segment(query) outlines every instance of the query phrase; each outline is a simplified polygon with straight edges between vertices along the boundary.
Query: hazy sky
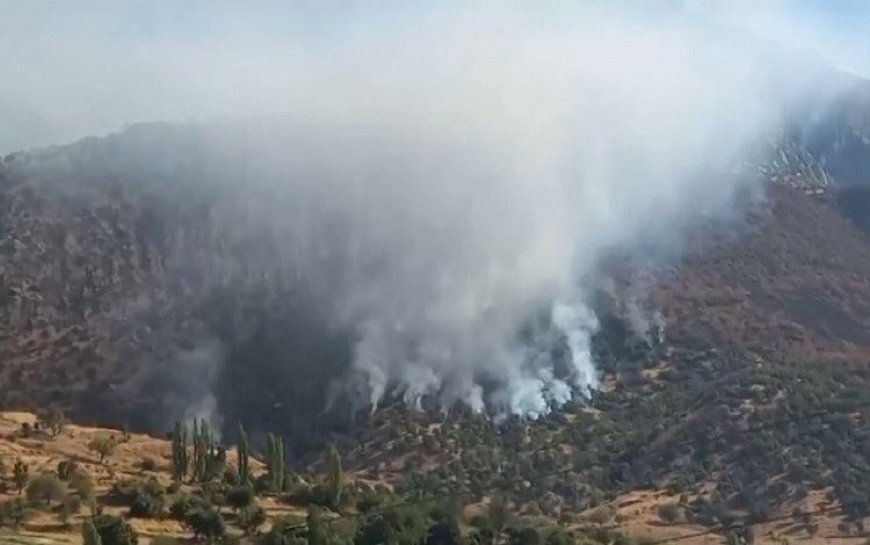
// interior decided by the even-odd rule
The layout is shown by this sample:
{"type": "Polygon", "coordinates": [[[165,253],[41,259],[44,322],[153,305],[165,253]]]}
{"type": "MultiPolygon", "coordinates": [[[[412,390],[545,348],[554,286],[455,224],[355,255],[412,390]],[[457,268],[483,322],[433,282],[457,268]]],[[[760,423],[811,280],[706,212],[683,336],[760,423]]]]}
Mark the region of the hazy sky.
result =
{"type": "MultiPolygon", "coordinates": [[[[130,122],[166,119],[204,118],[245,113],[269,114],[298,80],[307,78],[297,56],[300,51],[318,48],[319,54],[342,58],[352,64],[354,37],[371,32],[412,32],[419,26],[425,27],[429,18],[443,17],[448,4],[426,0],[411,1],[303,0],[290,1],[264,0],[246,2],[208,1],[135,1],[97,0],[73,2],[40,0],[0,0],[0,54],[4,60],[4,80],[0,90],[0,153],[50,143],[62,143],[85,135],[106,133],[130,122]]],[[[870,3],[860,0],[616,0],[589,0],[584,4],[617,5],[654,26],[659,18],[683,17],[701,25],[730,26],[804,54],[811,53],[840,69],[865,76],[870,75],[870,3]]],[[[545,24],[569,28],[581,15],[576,2],[556,0],[549,2],[468,2],[453,11],[471,12],[508,4],[545,24]]]]}

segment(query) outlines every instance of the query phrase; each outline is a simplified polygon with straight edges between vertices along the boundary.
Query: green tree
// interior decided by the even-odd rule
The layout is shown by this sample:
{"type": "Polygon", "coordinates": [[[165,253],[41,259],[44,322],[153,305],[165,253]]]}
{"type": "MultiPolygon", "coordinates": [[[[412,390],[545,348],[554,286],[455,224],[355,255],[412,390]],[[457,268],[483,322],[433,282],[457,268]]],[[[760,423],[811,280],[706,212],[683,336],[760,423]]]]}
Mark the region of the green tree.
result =
{"type": "Polygon", "coordinates": [[[47,506],[53,501],[60,501],[67,494],[63,484],[55,474],[42,474],[32,479],[27,488],[26,495],[29,502],[44,501],[47,506]]]}
{"type": "Polygon", "coordinates": [[[78,494],[82,501],[88,502],[94,498],[94,484],[89,475],[81,471],[75,470],[69,478],[69,487],[78,494]]]}
{"type": "Polygon", "coordinates": [[[63,411],[59,409],[52,409],[40,417],[41,426],[47,429],[52,437],[56,437],[62,433],[68,421],[63,411]]]}
{"type": "Polygon", "coordinates": [[[18,528],[28,516],[29,512],[20,498],[16,498],[13,500],[0,504],[0,527],[7,525],[11,526],[13,528],[18,528]]]}
{"type": "Polygon", "coordinates": [[[239,511],[238,522],[239,527],[243,529],[246,534],[250,534],[266,521],[266,514],[262,507],[255,505],[251,505],[244,508],[239,511]]]}
{"type": "Polygon", "coordinates": [[[83,545],[102,545],[102,541],[98,532],[92,520],[86,520],[82,526],[82,531],[83,545]]]}
{"type": "Polygon", "coordinates": [[[226,528],[224,520],[220,513],[216,510],[212,508],[201,508],[193,510],[187,514],[185,521],[197,538],[205,538],[208,543],[212,543],[216,540],[224,536],[226,532],[226,528]]]}
{"type": "Polygon", "coordinates": [[[227,504],[237,512],[252,505],[254,498],[254,493],[252,488],[248,485],[244,485],[242,486],[234,487],[227,492],[226,499],[227,504]]]}
{"type": "Polygon", "coordinates": [[[22,493],[29,479],[29,468],[21,459],[17,459],[13,469],[13,480],[17,488],[19,496],[22,493]]]}
{"type": "Polygon", "coordinates": [[[269,487],[272,491],[279,492],[283,490],[284,476],[284,457],[283,438],[269,433],[267,441],[267,471],[269,487]]]}
{"type": "Polygon", "coordinates": [[[106,458],[110,456],[114,453],[117,446],[117,442],[113,436],[107,433],[98,433],[88,442],[87,447],[99,455],[99,463],[102,464],[106,458]]]}
{"type": "Polygon", "coordinates": [[[344,486],[344,477],[340,455],[333,444],[329,450],[327,464],[328,462],[327,488],[330,505],[333,509],[339,509],[341,503],[344,486]]]}
{"type": "Polygon", "coordinates": [[[183,422],[176,422],[173,430],[172,441],[172,461],[173,479],[179,482],[183,480],[187,473],[189,461],[188,444],[188,434],[186,426],[183,422]]]}
{"type": "Polygon", "coordinates": [[[122,518],[106,514],[96,515],[92,520],[99,535],[102,545],[138,545],[138,539],[134,529],[122,518]]]}
{"type": "Polygon", "coordinates": [[[77,462],[72,459],[67,460],[63,460],[57,464],[57,473],[60,479],[65,481],[69,480],[71,476],[77,469],[77,462]]]}
{"type": "Polygon", "coordinates": [[[68,528],[71,517],[78,513],[81,509],[81,501],[79,497],[65,494],[62,499],[59,513],[59,517],[64,526],[68,528]]]}
{"type": "Polygon", "coordinates": [[[509,533],[509,545],[540,545],[541,542],[540,535],[536,529],[531,527],[522,527],[524,528],[516,529],[509,533]]]}
{"type": "Polygon", "coordinates": [[[391,509],[368,517],[358,529],[354,541],[355,545],[377,545],[381,544],[402,545],[419,545],[427,536],[427,532],[430,527],[430,520],[421,510],[414,507],[407,507],[398,509],[391,509]]]}
{"type": "Polygon", "coordinates": [[[681,509],[676,503],[667,503],[659,506],[658,509],[658,515],[661,520],[668,524],[674,524],[681,516],[681,509]]]}
{"type": "Polygon", "coordinates": [[[548,535],[545,541],[545,545],[573,545],[574,539],[571,534],[570,534],[561,528],[554,528],[548,535]]]}
{"type": "Polygon", "coordinates": [[[239,482],[244,485],[250,482],[249,457],[249,444],[247,434],[242,424],[239,422],[239,435],[237,448],[238,454],[238,472],[239,482]]]}

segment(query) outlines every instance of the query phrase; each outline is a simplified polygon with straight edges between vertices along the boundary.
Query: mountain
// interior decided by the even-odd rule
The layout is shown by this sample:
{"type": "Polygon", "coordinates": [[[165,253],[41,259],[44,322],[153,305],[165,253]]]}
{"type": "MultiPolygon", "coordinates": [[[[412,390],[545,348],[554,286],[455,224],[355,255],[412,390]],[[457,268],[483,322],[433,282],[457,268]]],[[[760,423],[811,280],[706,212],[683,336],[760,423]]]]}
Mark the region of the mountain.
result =
{"type": "MultiPolygon", "coordinates": [[[[284,431],[297,467],[319,469],[324,445],[334,441],[352,471],[406,493],[463,494],[476,503],[505,493],[519,512],[569,520],[612,506],[608,521],[641,497],[674,504],[692,523],[715,528],[737,521],[765,521],[776,514],[812,511],[824,502],[853,533],[870,510],[870,478],[867,380],[870,376],[870,182],[869,93],[855,91],[785,133],[766,163],[754,166],[766,180],[763,198],[751,200],[747,213],[726,227],[712,221],[695,229],[681,254],[667,261],[641,265],[617,261],[603,283],[598,311],[602,326],[592,345],[603,376],[601,389],[534,422],[494,422],[460,409],[447,413],[408,413],[397,401],[367,417],[322,411],[333,381],[350,357],[349,332],[330,327],[289,272],[273,268],[282,243],[266,233],[231,232],[219,195],[233,184],[233,176],[200,161],[204,137],[197,125],[154,124],[133,126],[115,135],[4,157],[0,171],[0,408],[61,408],[78,421],[130,426],[134,430],[166,431],[176,419],[219,414],[230,442],[240,420],[260,439],[270,430],[284,431]],[[638,334],[614,293],[641,291],[660,314],[663,339],[638,334]]],[[[811,532],[813,518],[808,514],[793,532],[811,532]]]]}

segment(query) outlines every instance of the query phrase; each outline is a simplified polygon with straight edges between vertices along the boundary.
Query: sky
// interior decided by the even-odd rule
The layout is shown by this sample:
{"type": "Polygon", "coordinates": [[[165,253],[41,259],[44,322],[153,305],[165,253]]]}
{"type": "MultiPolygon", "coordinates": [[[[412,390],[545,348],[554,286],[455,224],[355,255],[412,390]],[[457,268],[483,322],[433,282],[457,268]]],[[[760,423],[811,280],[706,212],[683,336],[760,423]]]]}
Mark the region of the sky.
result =
{"type": "MultiPolygon", "coordinates": [[[[295,79],[306,78],[303,65],[287,70],[286,59],[297,59],[299,50],[314,50],[352,62],[354,39],[369,32],[414,32],[414,28],[444,15],[446,3],[430,1],[370,0],[265,0],[242,2],[192,0],[187,2],[92,0],[73,2],[41,0],[0,0],[0,55],[4,60],[5,80],[0,88],[0,154],[47,144],[64,143],[87,135],[103,134],[138,121],[200,119],[254,112],[268,116],[281,94],[291,93],[295,79]]],[[[583,5],[617,5],[653,26],[667,17],[683,17],[700,25],[732,28],[802,55],[812,56],[840,70],[865,77],[870,74],[870,3],[859,0],[614,0],[587,0],[583,5]]],[[[510,6],[543,24],[569,28],[585,15],[575,8],[580,3],[561,0],[546,2],[497,2],[485,0],[458,4],[461,12],[472,13],[496,6],[510,6]]]]}

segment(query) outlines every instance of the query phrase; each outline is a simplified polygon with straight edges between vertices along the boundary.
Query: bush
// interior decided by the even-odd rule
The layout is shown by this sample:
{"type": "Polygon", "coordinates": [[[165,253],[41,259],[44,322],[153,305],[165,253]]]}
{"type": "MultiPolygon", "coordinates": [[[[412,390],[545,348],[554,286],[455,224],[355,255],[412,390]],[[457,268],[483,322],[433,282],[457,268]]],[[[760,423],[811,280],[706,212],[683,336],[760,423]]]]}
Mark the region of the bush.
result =
{"type": "Polygon", "coordinates": [[[145,518],[156,517],[162,514],[164,509],[164,500],[162,494],[158,495],[154,495],[144,492],[140,492],[134,499],[129,508],[129,516],[134,517],[145,518]]]}
{"type": "Polygon", "coordinates": [[[224,519],[218,511],[212,508],[199,508],[189,511],[185,518],[185,522],[192,530],[196,538],[205,538],[209,541],[222,537],[226,531],[224,519]]]}
{"type": "Polygon", "coordinates": [[[18,528],[26,519],[30,514],[30,512],[19,498],[0,504],[0,527],[5,527],[18,528]]]}
{"type": "Polygon", "coordinates": [[[256,506],[244,507],[239,513],[238,522],[239,527],[243,529],[246,534],[250,533],[263,524],[266,520],[266,514],[262,507],[256,506]]]}
{"type": "Polygon", "coordinates": [[[248,486],[238,486],[229,490],[226,495],[226,504],[236,511],[238,511],[249,506],[253,503],[254,497],[253,489],[248,486]]]}
{"type": "Polygon", "coordinates": [[[682,510],[676,503],[667,503],[659,506],[658,509],[658,515],[661,520],[668,524],[673,524],[679,520],[682,516],[682,510]]]}
{"type": "Polygon", "coordinates": [[[140,469],[144,471],[155,471],[158,469],[158,465],[157,461],[153,458],[149,457],[144,457],[139,463],[140,469]]]}
{"type": "Polygon", "coordinates": [[[509,539],[508,543],[511,545],[540,545],[541,540],[540,535],[536,529],[528,527],[517,529],[512,529],[509,533],[509,539]]]}
{"type": "Polygon", "coordinates": [[[200,496],[192,496],[185,494],[181,494],[171,504],[169,510],[171,517],[180,521],[184,521],[189,512],[196,509],[206,508],[206,503],[200,496]]]}
{"type": "Polygon", "coordinates": [[[615,514],[614,509],[610,507],[605,505],[597,508],[589,515],[589,520],[594,523],[599,525],[603,525],[612,520],[615,514]]]}
{"type": "Polygon", "coordinates": [[[548,534],[544,544],[549,545],[573,545],[574,541],[573,537],[571,535],[561,528],[556,528],[548,534]]]}
{"type": "Polygon", "coordinates": [[[100,537],[101,545],[138,545],[138,539],[134,529],[125,521],[122,518],[106,514],[101,514],[93,518],[93,523],[100,537]]]}

